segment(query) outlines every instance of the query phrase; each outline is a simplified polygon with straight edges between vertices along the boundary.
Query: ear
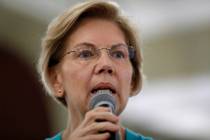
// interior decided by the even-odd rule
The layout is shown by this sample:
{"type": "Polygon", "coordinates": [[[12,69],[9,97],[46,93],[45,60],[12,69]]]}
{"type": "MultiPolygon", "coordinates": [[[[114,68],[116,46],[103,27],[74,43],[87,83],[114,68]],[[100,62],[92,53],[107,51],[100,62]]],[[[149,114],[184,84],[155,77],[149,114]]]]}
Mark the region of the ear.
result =
{"type": "Polygon", "coordinates": [[[56,67],[54,67],[50,69],[49,72],[49,76],[50,80],[53,90],[53,95],[56,97],[63,97],[64,95],[63,81],[62,76],[60,70],[56,67]]]}

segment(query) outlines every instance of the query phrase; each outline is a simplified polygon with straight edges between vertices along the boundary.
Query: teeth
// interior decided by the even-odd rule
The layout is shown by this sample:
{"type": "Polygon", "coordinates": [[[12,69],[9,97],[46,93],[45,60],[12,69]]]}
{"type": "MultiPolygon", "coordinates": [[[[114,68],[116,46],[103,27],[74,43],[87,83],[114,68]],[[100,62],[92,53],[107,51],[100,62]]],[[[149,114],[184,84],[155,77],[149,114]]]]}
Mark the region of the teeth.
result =
{"type": "Polygon", "coordinates": [[[102,89],[98,90],[94,93],[99,94],[103,94],[101,93],[106,94],[111,94],[113,92],[109,89],[102,89]]]}
{"type": "Polygon", "coordinates": [[[112,93],[112,90],[108,89],[96,89],[98,90],[94,90],[93,89],[92,94],[96,94],[97,92],[97,94],[106,93],[112,93]]]}

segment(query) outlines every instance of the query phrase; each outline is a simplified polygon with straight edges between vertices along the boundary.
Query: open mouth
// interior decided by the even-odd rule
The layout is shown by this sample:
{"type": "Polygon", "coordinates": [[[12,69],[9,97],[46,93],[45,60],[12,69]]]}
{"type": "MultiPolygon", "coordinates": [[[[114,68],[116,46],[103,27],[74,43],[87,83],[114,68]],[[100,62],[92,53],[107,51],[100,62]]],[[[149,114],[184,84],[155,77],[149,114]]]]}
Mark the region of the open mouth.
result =
{"type": "Polygon", "coordinates": [[[91,94],[101,93],[99,92],[101,91],[107,90],[112,94],[116,94],[116,89],[111,85],[99,85],[95,87],[91,90],[91,94]]]}
{"type": "Polygon", "coordinates": [[[99,89],[95,89],[91,90],[91,93],[94,94],[99,93],[101,91],[108,90],[111,94],[115,94],[117,92],[115,90],[108,88],[97,88],[99,89]]]}

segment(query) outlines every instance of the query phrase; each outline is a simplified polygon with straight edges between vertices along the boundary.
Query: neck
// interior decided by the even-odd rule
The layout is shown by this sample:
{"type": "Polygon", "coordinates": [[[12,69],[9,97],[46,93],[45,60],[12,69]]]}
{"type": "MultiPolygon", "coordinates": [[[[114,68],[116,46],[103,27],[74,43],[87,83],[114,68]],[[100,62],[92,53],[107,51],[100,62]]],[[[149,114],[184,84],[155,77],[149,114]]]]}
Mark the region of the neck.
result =
{"type": "Polygon", "coordinates": [[[63,133],[63,138],[67,138],[76,128],[80,125],[84,118],[84,116],[82,116],[82,114],[77,111],[69,110],[68,111],[68,118],[66,127],[63,133]]]}

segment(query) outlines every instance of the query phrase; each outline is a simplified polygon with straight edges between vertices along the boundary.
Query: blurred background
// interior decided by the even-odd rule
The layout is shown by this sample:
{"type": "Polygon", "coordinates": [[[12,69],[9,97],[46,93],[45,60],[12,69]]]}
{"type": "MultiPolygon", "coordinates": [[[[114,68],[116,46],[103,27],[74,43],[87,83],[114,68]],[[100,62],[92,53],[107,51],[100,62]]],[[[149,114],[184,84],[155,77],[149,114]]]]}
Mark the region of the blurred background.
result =
{"type": "MultiPolygon", "coordinates": [[[[144,65],[143,71],[145,76],[143,89],[141,94],[131,98],[126,109],[122,115],[122,124],[132,129],[145,135],[151,136],[158,140],[210,140],[210,134],[210,49],[210,0],[121,0],[117,0],[122,9],[126,12],[129,17],[138,26],[141,33],[142,46],[144,58],[144,65]]],[[[38,0],[34,1],[24,0],[0,0],[0,58],[1,63],[0,68],[0,72],[1,76],[0,85],[1,98],[0,105],[1,138],[10,139],[14,138],[19,139],[42,139],[46,137],[51,136],[65,128],[66,118],[66,112],[64,108],[56,103],[46,95],[42,87],[39,82],[39,77],[36,72],[36,65],[40,50],[41,39],[44,35],[48,24],[52,19],[70,6],[80,2],[80,0],[61,0],[57,1],[49,0],[38,0]]]]}

